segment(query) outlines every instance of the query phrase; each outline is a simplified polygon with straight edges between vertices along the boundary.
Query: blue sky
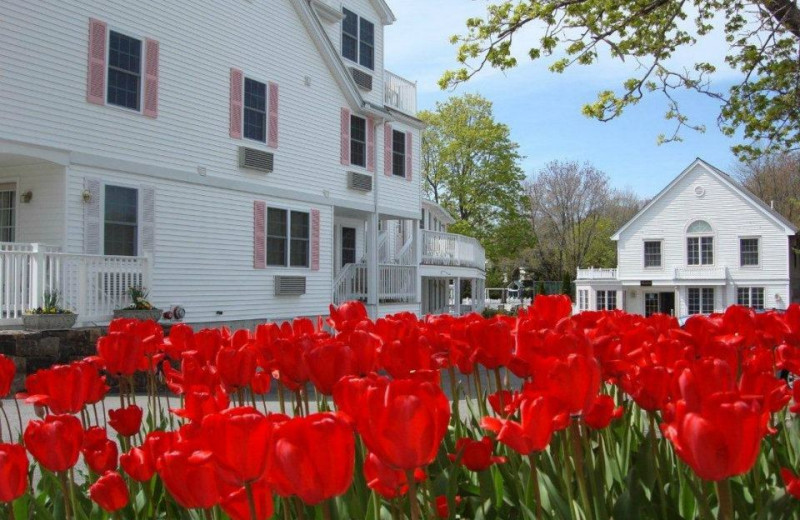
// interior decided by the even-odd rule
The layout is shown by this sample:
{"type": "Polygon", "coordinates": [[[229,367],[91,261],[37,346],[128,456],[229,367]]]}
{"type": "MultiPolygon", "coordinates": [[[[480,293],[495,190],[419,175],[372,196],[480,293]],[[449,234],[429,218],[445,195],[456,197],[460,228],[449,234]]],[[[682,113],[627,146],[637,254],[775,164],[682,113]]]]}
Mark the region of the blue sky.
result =
{"type": "MultiPolygon", "coordinates": [[[[608,174],[614,187],[631,189],[642,196],[653,196],[696,157],[701,157],[723,170],[730,171],[738,162],[729,149],[736,141],[722,135],[715,123],[720,108],[716,102],[696,94],[681,95],[684,110],[696,122],[707,126],[705,134],[687,130],[682,133],[684,142],[657,145],[657,135],[672,133],[673,123],[663,119],[668,106],[662,94],[651,94],[617,120],[604,124],[581,115],[582,104],[593,101],[597,92],[604,89],[618,89],[623,80],[636,73],[631,66],[607,59],[589,67],[581,67],[561,75],[548,72],[546,61],[533,62],[520,55],[518,68],[505,72],[486,69],[468,83],[451,92],[441,92],[436,83],[444,70],[456,67],[455,48],[447,41],[452,34],[463,33],[467,17],[483,15],[486,2],[473,0],[395,0],[390,4],[399,21],[386,29],[386,65],[388,69],[409,79],[418,81],[418,96],[420,109],[430,109],[450,95],[471,92],[479,93],[494,102],[495,118],[510,126],[513,139],[520,144],[524,170],[528,175],[554,159],[588,161],[608,174]]],[[[697,55],[720,64],[727,48],[721,35],[714,35],[707,40],[675,57],[674,66],[691,66],[697,55]]],[[[534,29],[516,39],[517,55],[526,52],[536,35],[534,29]]],[[[736,80],[736,72],[722,69],[716,76],[717,86],[724,87],[736,80]]]]}

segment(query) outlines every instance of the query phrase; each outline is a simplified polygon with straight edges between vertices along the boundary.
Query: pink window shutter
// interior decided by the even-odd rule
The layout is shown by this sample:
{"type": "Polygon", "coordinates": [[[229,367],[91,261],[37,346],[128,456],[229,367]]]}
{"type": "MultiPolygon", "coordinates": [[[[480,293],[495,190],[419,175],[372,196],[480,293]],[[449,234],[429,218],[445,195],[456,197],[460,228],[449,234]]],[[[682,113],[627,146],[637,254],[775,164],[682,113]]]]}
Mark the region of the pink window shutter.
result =
{"type": "Polygon", "coordinates": [[[341,108],[341,140],[340,160],[342,165],[350,165],[350,125],[351,117],[350,110],[346,108],[341,108]]]}
{"type": "Polygon", "coordinates": [[[144,103],[143,114],[148,117],[156,118],[158,114],[159,65],[159,42],[151,39],[145,39],[145,53],[146,59],[145,68],[144,91],[144,103]]]}
{"type": "Polygon", "coordinates": [[[244,76],[242,71],[231,67],[230,74],[230,137],[237,139],[242,139],[243,103],[243,88],[244,76]]]}
{"type": "Polygon", "coordinates": [[[311,257],[310,262],[312,271],[320,271],[320,211],[314,208],[311,212],[311,257]]]}
{"type": "Polygon", "coordinates": [[[107,24],[102,21],[90,18],[89,27],[88,64],[87,93],[87,101],[94,104],[104,105],[105,100],[105,80],[106,58],[106,42],[107,24]]]}
{"type": "Polygon", "coordinates": [[[384,172],[386,176],[392,176],[393,152],[393,130],[391,125],[387,123],[384,126],[384,172]]]}
{"type": "Polygon", "coordinates": [[[366,148],[367,158],[367,170],[371,172],[375,172],[375,135],[374,120],[372,117],[368,117],[366,121],[367,129],[367,144],[366,148]]]}
{"type": "Polygon", "coordinates": [[[266,269],[266,203],[263,201],[254,201],[254,233],[253,237],[254,251],[254,269],[266,269]]]}
{"type": "Polygon", "coordinates": [[[406,146],[405,167],[405,171],[407,181],[412,181],[413,165],[413,134],[410,132],[406,132],[406,146]]]}
{"type": "Polygon", "coordinates": [[[279,106],[279,87],[277,83],[269,82],[268,87],[268,146],[274,148],[278,148],[278,137],[279,133],[278,129],[279,123],[279,118],[278,114],[279,106]]]}

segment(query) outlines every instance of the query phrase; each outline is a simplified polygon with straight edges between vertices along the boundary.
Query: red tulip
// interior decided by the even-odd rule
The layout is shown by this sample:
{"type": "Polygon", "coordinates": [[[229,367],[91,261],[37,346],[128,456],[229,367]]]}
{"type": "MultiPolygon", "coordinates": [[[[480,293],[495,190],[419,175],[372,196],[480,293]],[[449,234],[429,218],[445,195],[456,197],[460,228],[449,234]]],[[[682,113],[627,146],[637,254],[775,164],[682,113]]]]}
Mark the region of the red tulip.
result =
{"type": "Polygon", "coordinates": [[[363,303],[359,301],[352,301],[343,303],[337,307],[330,305],[330,317],[328,321],[330,325],[340,332],[349,332],[362,322],[368,320],[368,315],[367,310],[363,303]]]}
{"type": "Polygon", "coordinates": [[[551,439],[553,432],[566,426],[568,416],[559,408],[555,406],[552,400],[544,396],[523,397],[520,407],[521,420],[519,423],[511,420],[484,417],[481,422],[482,427],[497,434],[497,440],[523,455],[528,455],[535,451],[542,451],[547,447],[551,439]]]}
{"type": "Polygon", "coordinates": [[[248,342],[242,346],[238,348],[233,347],[223,348],[217,352],[216,363],[220,378],[228,391],[232,391],[249,386],[256,372],[257,358],[257,352],[248,342]]]}
{"type": "Polygon", "coordinates": [[[24,433],[24,443],[26,448],[41,465],[47,469],[54,472],[65,471],[75,465],[78,460],[83,441],[83,430],[80,422],[75,416],[63,414],[65,415],[49,415],[43,420],[34,420],[29,422],[24,433]]]}
{"type": "Polygon", "coordinates": [[[195,508],[206,509],[213,507],[220,501],[220,489],[217,472],[213,459],[212,453],[208,451],[194,451],[178,446],[174,450],[164,453],[157,461],[156,468],[166,488],[177,502],[183,507],[189,509],[195,508]]]}
{"type": "Polygon", "coordinates": [[[612,420],[620,418],[623,412],[623,408],[619,407],[615,408],[615,403],[612,397],[608,395],[600,395],[589,409],[583,416],[584,421],[590,428],[597,429],[602,429],[607,427],[612,420]]]}
{"type": "Polygon", "coordinates": [[[511,359],[514,343],[511,326],[501,317],[493,319],[476,321],[468,326],[467,335],[473,350],[472,356],[474,361],[489,369],[493,369],[508,365],[511,359]]]}
{"type": "Polygon", "coordinates": [[[768,413],[754,400],[745,401],[730,393],[719,393],[704,399],[700,411],[694,411],[682,400],[676,403],[674,415],[671,421],[661,424],[664,435],[673,445],[677,453],[701,478],[711,481],[717,481],[749,471],[755,462],[760,449],[760,444],[767,431],[768,413]],[[731,429],[731,425],[736,425],[734,435],[731,429]]]}
{"type": "Polygon", "coordinates": [[[353,480],[355,453],[355,443],[352,428],[337,413],[318,413],[303,417],[290,419],[279,426],[275,434],[274,454],[269,462],[268,479],[280,496],[298,495],[306,504],[315,505],[325,500],[345,493],[353,480]]]}
{"type": "Polygon", "coordinates": [[[643,366],[641,367],[634,367],[629,371],[625,373],[620,381],[621,388],[630,395],[633,400],[643,409],[647,411],[657,411],[663,409],[670,399],[670,392],[674,381],[672,373],[665,366],[643,366]]]}
{"type": "Polygon", "coordinates": [[[90,427],[84,434],[82,452],[86,463],[89,468],[96,473],[101,475],[109,471],[114,471],[117,467],[118,449],[116,443],[107,438],[107,434],[105,429],[100,427],[90,427]]]}
{"type": "Polygon", "coordinates": [[[251,516],[249,499],[245,488],[243,487],[237,490],[223,498],[220,504],[223,510],[232,520],[266,520],[272,517],[274,509],[273,502],[272,491],[266,480],[260,480],[251,485],[256,516],[255,519],[251,516]]]}
{"type": "Polygon", "coordinates": [[[93,484],[89,488],[89,496],[95,502],[106,512],[113,513],[125,507],[129,502],[129,495],[126,483],[119,473],[113,471],[109,471],[102,476],[93,484]]]}
{"type": "Polygon", "coordinates": [[[0,398],[6,397],[10,392],[16,371],[16,367],[14,362],[4,355],[0,354],[0,398]]]}
{"type": "Polygon", "coordinates": [[[570,414],[580,414],[586,412],[593,403],[599,392],[601,381],[600,365],[595,358],[577,354],[570,354],[564,359],[549,357],[542,361],[537,368],[536,376],[531,383],[526,383],[526,388],[550,396],[561,406],[565,407],[570,414]]]}
{"type": "Polygon", "coordinates": [[[430,382],[417,379],[402,379],[388,382],[384,380],[375,381],[367,387],[359,403],[360,412],[356,412],[356,426],[368,449],[393,468],[404,470],[411,470],[425,466],[434,460],[442,440],[447,431],[450,418],[450,402],[438,386],[430,382]]]}
{"type": "Polygon", "coordinates": [[[49,408],[53,414],[78,413],[87,405],[101,400],[109,388],[95,366],[87,361],[78,361],[67,365],[55,365],[47,369],[40,370],[26,377],[26,392],[16,395],[28,403],[49,408]]]}
{"type": "Polygon", "coordinates": [[[253,393],[259,395],[264,395],[270,392],[272,378],[269,372],[263,371],[259,371],[254,375],[250,384],[250,388],[253,393]]]}
{"type": "Polygon", "coordinates": [[[350,346],[355,356],[356,371],[358,375],[364,376],[376,370],[378,352],[380,345],[380,338],[374,334],[361,330],[357,330],[352,332],[344,339],[350,346]]]}
{"type": "Polygon", "coordinates": [[[264,476],[268,460],[273,444],[273,436],[276,425],[287,418],[277,413],[275,418],[265,416],[252,407],[239,407],[206,416],[201,424],[208,448],[214,455],[214,461],[220,468],[224,479],[237,488],[249,482],[255,482],[264,476]]]}
{"type": "Polygon", "coordinates": [[[127,474],[133,479],[140,482],[147,482],[152,478],[155,472],[154,462],[142,448],[134,447],[128,452],[120,455],[119,459],[120,465],[127,474]]]}
{"type": "MultiPolygon", "coordinates": [[[[384,463],[374,453],[369,453],[364,462],[363,470],[365,479],[368,487],[374,490],[383,497],[390,500],[406,494],[409,488],[406,471],[391,468],[384,463]]],[[[418,468],[414,471],[415,482],[423,482],[426,478],[426,474],[422,469],[418,468]]]]}
{"type": "Polygon", "coordinates": [[[149,364],[147,357],[155,354],[163,346],[163,331],[159,325],[151,321],[142,322],[135,320],[122,320],[113,320],[109,326],[109,333],[98,340],[97,347],[98,356],[102,359],[107,370],[111,373],[118,376],[131,376],[138,370],[146,370],[149,364]]]}
{"type": "Polygon", "coordinates": [[[109,410],[109,419],[108,424],[118,433],[124,437],[129,437],[134,435],[140,431],[143,414],[143,410],[139,407],[135,405],[129,405],[128,407],[109,410]]]}
{"type": "Polygon", "coordinates": [[[487,398],[489,403],[496,415],[507,416],[513,413],[517,408],[519,404],[519,395],[507,390],[501,390],[491,394],[489,394],[487,398]]]}
{"type": "Polygon", "coordinates": [[[199,385],[193,385],[185,391],[184,409],[171,409],[172,412],[180,417],[186,418],[193,422],[201,422],[205,416],[225,410],[230,404],[228,396],[220,386],[210,387],[199,385]]]}
{"type": "Polygon", "coordinates": [[[798,479],[795,473],[787,468],[781,468],[780,472],[788,493],[794,497],[800,499],[800,479],[798,479]]]}
{"type": "Polygon", "coordinates": [[[305,353],[306,364],[311,381],[319,392],[325,395],[332,395],[334,385],[343,377],[357,374],[355,354],[349,345],[337,340],[330,340],[315,345],[305,353]]]}
{"type": "Polygon", "coordinates": [[[491,438],[487,437],[483,437],[480,441],[467,438],[461,438],[456,441],[456,454],[448,454],[448,458],[452,461],[457,461],[471,471],[483,471],[489,468],[493,464],[506,462],[506,458],[492,455],[494,444],[491,438]]]}
{"type": "Polygon", "coordinates": [[[11,502],[21,496],[27,491],[28,477],[28,467],[29,465],[26,452],[23,446],[16,444],[0,444],[0,502],[11,502]]]}
{"type": "MultiPolygon", "coordinates": [[[[447,498],[445,495],[438,495],[435,500],[435,505],[437,517],[444,519],[450,518],[450,513],[447,498]]],[[[462,497],[458,495],[454,497],[454,502],[456,506],[460,505],[462,501],[462,497]]]]}

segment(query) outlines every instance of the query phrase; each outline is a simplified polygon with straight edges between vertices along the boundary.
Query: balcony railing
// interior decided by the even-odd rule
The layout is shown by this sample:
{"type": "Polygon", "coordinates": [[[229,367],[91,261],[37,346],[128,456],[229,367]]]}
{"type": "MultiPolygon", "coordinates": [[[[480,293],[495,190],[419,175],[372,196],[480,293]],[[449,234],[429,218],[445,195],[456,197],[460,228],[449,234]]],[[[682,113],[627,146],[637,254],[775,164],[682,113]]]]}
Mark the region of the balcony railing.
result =
{"type": "MultiPolygon", "coordinates": [[[[416,301],[417,285],[417,266],[379,264],[378,269],[378,298],[381,303],[393,303],[412,302],[416,301]]],[[[332,299],[334,304],[338,305],[346,301],[355,300],[367,301],[369,293],[368,268],[367,264],[346,264],[334,281],[332,299]]]]}
{"type": "Polygon", "coordinates": [[[417,100],[416,83],[412,82],[392,73],[388,71],[384,71],[384,96],[386,105],[408,115],[415,116],[417,111],[417,100]]]}
{"type": "Polygon", "coordinates": [[[0,243],[0,323],[11,324],[17,323],[26,311],[41,306],[44,292],[57,292],[60,298],[59,305],[78,314],[78,322],[109,321],[115,309],[129,305],[128,288],[132,286],[149,286],[149,263],[147,257],[112,256],[63,253],[56,247],[40,244],[0,243]]]}
{"type": "Polygon", "coordinates": [[[485,251],[478,240],[473,238],[451,233],[439,232],[424,230],[422,234],[423,243],[422,256],[422,263],[429,265],[452,266],[472,267],[485,270],[485,251]]]}
{"type": "Polygon", "coordinates": [[[725,267],[710,267],[699,266],[695,267],[676,267],[674,270],[674,276],[675,280],[725,280],[727,277],[727,271],[725,267]]]}
{"type": "Polygon", "coordinates": [[[592,267],[587,269],[577,269],[577,280],[617,280],[617,268],[596,268],[592,267]]]}

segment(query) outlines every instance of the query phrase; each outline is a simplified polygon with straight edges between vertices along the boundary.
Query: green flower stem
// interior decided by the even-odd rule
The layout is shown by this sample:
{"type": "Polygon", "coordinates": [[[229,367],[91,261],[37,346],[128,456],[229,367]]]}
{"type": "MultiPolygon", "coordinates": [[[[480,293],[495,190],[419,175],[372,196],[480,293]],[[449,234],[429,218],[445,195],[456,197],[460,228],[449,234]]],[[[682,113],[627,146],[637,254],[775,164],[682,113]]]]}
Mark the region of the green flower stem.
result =
{"type": "Polygon", "coordinates": [[[250,515],[252,520],[258,520],[256,509],[254,496],[251,482],[247,481],[245,484],[245,488],[248,500],[250,515]]]}
{"type": "Polygon", "coordinates": [[[410,511],[410,516],[411,520],[420,520],[420,514],[419,505],[417,499],[417,488],[413,470],[407,470],[406,473],[409,489],[408,490],[408,496],[410,511]]]}
{"type": "Polygon", "coordinates": [[[656,474],[659,491],[659,496],[661,515],[663,519],[667,518],[665,487],[661,474],[662,465],[659,460],[657,449],[656,425],[655,423],[654,412],[648,413],[649,423],[649,434],[650,438],[652,463],[656,474]]]}
{"type": "Polygon", "coordinates": [[[532,452],[529,457],[531,472],[529,483],[535,502],[535,515],[536,520],[543,520],[543,515],[540,489],[539,487],[538,468],[537,466],[539,454],[538,452],[532,452]]]}
{"type": "Polygon", "coordinates": [[[584,464],[583,449],[580,436],[580,427],[577,419],[573,419],[570,424],[570,435],[573,460],[574,461],[579,491],[584,510],[584,514],[587,520],[592,520],[594,516],[592,507],[589,498],[586,485],[586,480],[584,472],[584,464]]]}
{"type": "Polygon", "coordinates": [[[733,520],[734,516],[730,484],[730,479],[725,479],[720,481],[716,482],[716,489],[719,503],[718,520],[733,520]]]}

